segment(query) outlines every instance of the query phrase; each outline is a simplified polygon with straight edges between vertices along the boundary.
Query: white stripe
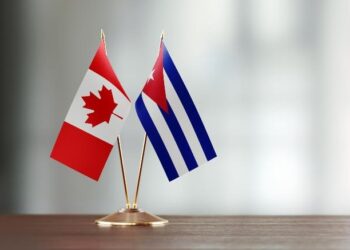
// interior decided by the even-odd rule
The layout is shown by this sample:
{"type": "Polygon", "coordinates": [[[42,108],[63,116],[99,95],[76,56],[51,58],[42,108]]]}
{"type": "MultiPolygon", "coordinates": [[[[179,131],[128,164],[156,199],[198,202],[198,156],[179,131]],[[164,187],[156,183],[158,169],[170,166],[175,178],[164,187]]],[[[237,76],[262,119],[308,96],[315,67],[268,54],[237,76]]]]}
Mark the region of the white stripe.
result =
{"type": "Polygon", "coordinates": [[[110,82],[98,74],[90,70],[88,70],[74,98],[65,120],[65,121],[98,138],[112,145],[115,143],[123,125],[129,113],[131,105],[130,101],[110,82]],[[113,115],[112,115],[109,123],[104,122],[92,127],[92,125],[85,122],[88,118],[88,114],[94,111],[83,107],[85,104],[81,96],[89,96],[91,92],[100,97],[98,91],[102,89],[102,86],[104,86],[112,91],[114,101],[118,104],[114,111],[117,114],[124,118],[122,120],[113,115]]]}
{"type": "Polygon", "coordinates": [[[180,177],[181,176],[189,171],[179,149],[167,124],[157,105],[146,95],[142,93],[142,97],[147,110],[162,139],[169,154],[180,177]]]}
{"type": "Polygon", "coordinates": [[[167,99],[173,110],[182,130],[183,131],[198,165],[204,164],[207,160],[205,154],[196,134],[187,114],[173,86],[168,78],[166,74],[164,78],[165,82],[166,93],[167,99]]]}

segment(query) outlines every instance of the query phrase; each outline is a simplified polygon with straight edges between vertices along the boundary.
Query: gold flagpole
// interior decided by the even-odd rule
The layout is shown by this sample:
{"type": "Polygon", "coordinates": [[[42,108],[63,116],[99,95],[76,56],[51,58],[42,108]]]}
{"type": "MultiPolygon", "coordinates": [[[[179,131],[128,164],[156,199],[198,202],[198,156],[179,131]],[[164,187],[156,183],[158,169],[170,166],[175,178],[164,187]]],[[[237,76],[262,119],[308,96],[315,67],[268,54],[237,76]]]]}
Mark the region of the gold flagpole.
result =
{"type": "Polygon", "coordinates": [[[121,168],[122,175],[123,181],[124,190],[126,202],[126,208],[129,209],[130,207],[129,197],[128,194],[128,190],[125,171],[124,165],[123,154],[122,155],[121,140],[119,136],[117,138],[117,142],[118,146],[119,156],[121,168]]]}
{"type": "MultiPolygon", "coordinates": [[[[124,165],[123,155],[122,151],[120,135],[119,137],[118,135],[117,139],[117,143],[118,147],[119,157],[121,168],[124,189],[126,202],[126,208],[130,208],[130,204],[129,200],[127,183],[126,178],[125,170],[124,165]]],[[[106,54],[107,54],[107,50],[106,46],[105,35],[103,29],[101,29],[101,38],[104,42],[106,54]]]]}
{"type": "MultiPolygon", "coordinates": [[[[145,134],[144,137],[143,144],[142,148],[140,161],[139,164],[138,176],[136,188],[134,197],[133,206],[132,206],[135,210],[137,207],[137,202],[139,190],[141,178],[143,165],[145,152],[147,141],[147,134],[145,134]]],[[[164,31],[161,32],[161,36],[160,38],[162,43],[164,36],[164,31]]]]}
{"type": "Polygon", "coordinates": [[[137,202],[139,190],[141,178],[142,173],[142,169],[144,160],[144,156],[147,142],[147,134],[145,134],[144,137],[142,149],[141,156],[139,164],[138,176],[136,189],[135,192],[133,204],[133,208],[136,209],[137,207],[137,202]]]}

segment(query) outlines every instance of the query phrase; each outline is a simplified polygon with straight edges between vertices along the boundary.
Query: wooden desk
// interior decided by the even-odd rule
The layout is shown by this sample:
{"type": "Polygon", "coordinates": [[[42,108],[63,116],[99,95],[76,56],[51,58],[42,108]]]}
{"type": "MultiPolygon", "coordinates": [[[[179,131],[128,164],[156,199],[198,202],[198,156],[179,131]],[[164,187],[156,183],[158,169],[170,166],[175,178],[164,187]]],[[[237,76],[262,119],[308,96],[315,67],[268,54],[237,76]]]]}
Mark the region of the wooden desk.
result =
{"type": "Polygon", "coordinates": [[[163,227],[113,227],[107,228],[99,227],[92,222],[100,216],[55,215],[51,216],[18,216],[10,215],[8,216],[0,216],[0,249],[102,249],[231,249],[350,249],[350,217],[313,216],[293,217],[248,217],[244,216],[204,217],[180,216],[163,216],[170,220],[170,224],[163,227]]]}

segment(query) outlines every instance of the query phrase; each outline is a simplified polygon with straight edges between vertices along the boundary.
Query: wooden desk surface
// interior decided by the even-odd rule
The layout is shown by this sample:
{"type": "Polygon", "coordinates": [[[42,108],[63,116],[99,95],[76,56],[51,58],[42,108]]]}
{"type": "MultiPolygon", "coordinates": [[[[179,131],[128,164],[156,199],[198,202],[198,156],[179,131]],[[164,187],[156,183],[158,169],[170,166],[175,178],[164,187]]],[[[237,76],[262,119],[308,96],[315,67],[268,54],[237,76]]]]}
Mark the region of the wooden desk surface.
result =
{"type": "Polygon", "coordinates": [[[29,215],[1,215],[0,220],[0,249],[119,249],[259,249],[350,249],[350,216],[322,216],[280,217],[232,216],[204,217],[182,216],[163,216],[171,221],[168,225],[161,227],[99,227],[92,222],[100,216],[52,215],[35,216],[29,215]]]}

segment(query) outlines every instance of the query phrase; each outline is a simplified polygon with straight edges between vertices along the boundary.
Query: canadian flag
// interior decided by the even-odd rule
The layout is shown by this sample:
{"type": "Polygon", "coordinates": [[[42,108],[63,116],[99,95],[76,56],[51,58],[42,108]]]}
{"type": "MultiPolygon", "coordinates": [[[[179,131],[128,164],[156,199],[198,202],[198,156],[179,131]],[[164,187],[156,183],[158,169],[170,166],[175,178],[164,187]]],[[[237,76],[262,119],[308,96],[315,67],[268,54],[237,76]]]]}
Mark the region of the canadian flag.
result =
{"type": "Polygon", "coordinates": [[[85,175],[97,181],[99,178],[110,153],[117,139],[125,120],[129,113],[131,105],[130,100],[114,72],[106,54],[104,39],[101,40],[99,47],[83,80],[76,94],[72,104],[64,121],[50,156],[56,160],[85,175]]]}

